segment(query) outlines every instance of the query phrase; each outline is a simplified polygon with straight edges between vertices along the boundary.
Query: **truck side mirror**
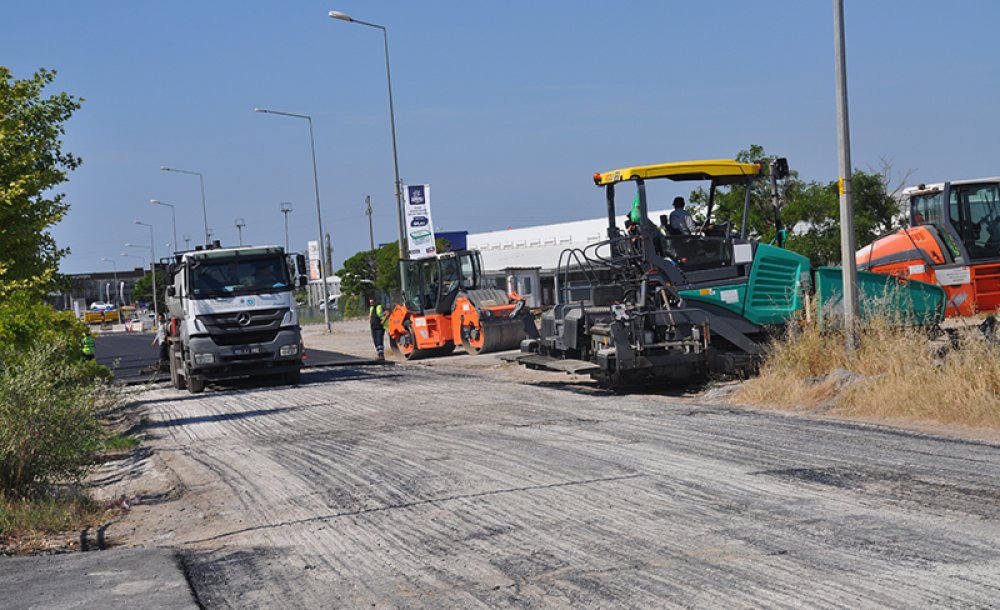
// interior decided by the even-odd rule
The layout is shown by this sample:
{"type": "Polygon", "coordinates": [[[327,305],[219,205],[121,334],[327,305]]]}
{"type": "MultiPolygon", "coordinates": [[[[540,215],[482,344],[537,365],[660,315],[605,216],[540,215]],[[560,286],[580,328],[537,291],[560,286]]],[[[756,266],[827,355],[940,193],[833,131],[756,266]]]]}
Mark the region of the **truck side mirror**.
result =
{"type": "Polygon", "coordinates": [[[176,295],[176,289],[174,285],[168,285],[166,288],[166,296],[171,297],[175,297],[176,295]]]}
{"type": "Polygon", "coordinates": [[[295,283],[297,287],[301,288],[306,286],[308,282],[308,277],[305,256],[302,254],[295,254],[295,283]]]}

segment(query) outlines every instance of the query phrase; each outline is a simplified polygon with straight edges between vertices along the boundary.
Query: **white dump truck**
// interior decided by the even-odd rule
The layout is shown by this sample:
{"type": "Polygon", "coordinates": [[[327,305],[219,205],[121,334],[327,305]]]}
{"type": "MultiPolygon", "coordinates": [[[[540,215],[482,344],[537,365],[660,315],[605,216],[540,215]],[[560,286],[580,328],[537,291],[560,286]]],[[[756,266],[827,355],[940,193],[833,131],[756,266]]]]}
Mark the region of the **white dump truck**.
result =
{"type": "Polygon", "coordinates": [[[280,376],[287,384],[299,383],[303,357],[300,326],[292,289],[306,284],[304,257],[300,254],[288,256],[280,246],[254,246],[223,248],[216,243],[212,246],[176,254],[169,264],[166,297],[170,318],[168,322],[169,358],[171,381],[175,388],[197,393],[203,391],[207,382],[253,376],[280,376]]]}

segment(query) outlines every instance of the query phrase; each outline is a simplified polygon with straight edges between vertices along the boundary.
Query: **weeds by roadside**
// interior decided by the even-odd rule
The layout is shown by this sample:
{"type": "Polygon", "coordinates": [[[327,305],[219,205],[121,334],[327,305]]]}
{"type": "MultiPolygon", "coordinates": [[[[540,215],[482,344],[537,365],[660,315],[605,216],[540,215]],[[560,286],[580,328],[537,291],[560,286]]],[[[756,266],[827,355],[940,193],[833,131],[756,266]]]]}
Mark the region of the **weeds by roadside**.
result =
{"type": "Polygon", "coordinates": [[[976,328],[957,331],[950,338],[931,340],[925,329],[899,326],[884,319],[874,319],[860,329],[860,348],[852,358],[845,355],[843,334],[823,331],[814,323],[800,323],[790,328],[784,340],[776,341],[757,378],[749,380],[732,397],[733,401],[763,406],[820,411],[850,416],[917,419],[979,427],[1000,428],[1000,349],[976,328]]]}

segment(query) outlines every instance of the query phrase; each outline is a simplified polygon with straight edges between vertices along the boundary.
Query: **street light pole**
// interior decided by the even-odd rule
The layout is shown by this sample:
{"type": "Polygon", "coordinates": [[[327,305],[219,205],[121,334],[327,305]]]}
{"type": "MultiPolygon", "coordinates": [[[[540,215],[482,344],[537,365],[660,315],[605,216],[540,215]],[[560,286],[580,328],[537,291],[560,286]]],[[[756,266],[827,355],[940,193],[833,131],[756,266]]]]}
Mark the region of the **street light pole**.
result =
{"type": "MultiPolygon", "coordinates": [[[[123,252],[119,254],[122,257],[127,257],[138,258],[142,261],[143,277],[145,277],[145,272],[146,262],[144,257],[138,255],[134,255],[123,252]]],[[[134,299],[132,299],[132,303],[134,304],[134,299]]],[[[133,289],[134,292],[134,286],[133,289]]]]}
{"type": "Polygon", "coordinates": [[[298,114],[259,108],[254,108],[254,112],[278,115],[304,119],[308,121],[312,159],[317,218],[318,234],[318,243],[320,254],[318,263],[321,279],[323,302],[324,322],[328,333],[333,332],[329,315],[329,298],[327,282],[328,271],[325,267],[322,252],[324,237],[322,222],[320,197],[318,183],[318,175],[314,139],[312,117],[308,115],[298,114]]]}
{"type": "Polygon", "coordinates": [[[116,261],[107,257],[102,257],[101,261],[112,263],[114,271],[115,301],[115,308],[118,315],[119,322],[121,322],[121,317],[119,291],[117,265],[116,261]]]}
{"type": "Polygon", "coordinates": [[[834,0],[835,56],[839,174],[839,189],[843,294],[843,320],[845,336],[845,347],[848,354],[853,354],[858,347],[857,326],[857,272],[855,256],[856,245],[854,232],[852,190],[852,177],[846,69],[843,0],[834,0]]]}
{"type": "Polygon", "coordinates": [[[241,218],[237,218],[235,221],[235,225],[238,230],[239,236],[239,245],[241,246],[243,245],[242,234],[242,230],[246,225],[245,220],[241,218]]]}
{"type": "Polygon", "coordinates": [[[154,225],[137,220],[136,219],[135,224],[149,227],[150,239],[150,248],[151,258],[150,262],[152,278],[152,286],[154,310],[154,316],[158,319],[158,301],[156,285],[156,271],[155,266],[156,262],[155,251],[155,245],[153,233],[153,226],[154,225]]]}
{"type": "Polygon", "coordinates": [[[200,181],[201,195],[203,211],[203,215],[205,234],[205,246],[207,247],[210,243],[210,237],[207,219],[207,210],[205,198],[205,194],[203,174],[194,171],[171,168],[162,165],[159,170],[163,171],[187,174],[192,175],[197,175],[200,181]]]}
{"type": "Polygon", "coordinates": [[[179,247],[179,242],[177,241],[176,224],[175,211],[175,207],[173,204],[165,203],[161,201],[155,199],[151,199],[150,204],[165,206],[170,208],[171,212],[172,219],[173,237],[173,246],[175,249],[179,247]]]}
{"type": "Polygon", "coordinates": [[[384,48],[388,90],[388,95],[394,169],[395,190],[399,247],[399,256],[401,260],[408,260],[408,249],[404,225],[404,213],[402,199],[402,185],[399,174],[399,169],[396,138],[396,133],[389,56],[389,50],[387,38],[387,30],[384,26],[355,19],[344,13],[337,11],[329,11],[328,15],[332,18],[378,29],[382,31],[384,40],[384,48]]]}
{"type": "Polygon", "coordinates": [[[288,214],[293,210],[291,202],[283,202],[279,204],[279,208],[284,217],[285,241],[285,251],[287,255],[289,248],[288,225],[288,214]]]}

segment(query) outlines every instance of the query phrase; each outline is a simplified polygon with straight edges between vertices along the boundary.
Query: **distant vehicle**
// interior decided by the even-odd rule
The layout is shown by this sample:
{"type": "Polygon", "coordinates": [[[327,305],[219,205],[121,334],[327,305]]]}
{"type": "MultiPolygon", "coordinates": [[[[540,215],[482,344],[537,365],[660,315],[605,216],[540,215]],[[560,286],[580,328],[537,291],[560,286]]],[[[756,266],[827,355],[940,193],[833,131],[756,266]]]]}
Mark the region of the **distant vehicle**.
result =
{"type": "MultiPolygon", "coordinates": [[[[339,295],[329,295],[328,301],[331,311],[337,311],[339,308],[339,295]]],[[[319,303],[319,310],[322,311],[326,309],[326,303],[319,303]]]]}
{"type": "Polygon", "coordinates": [[[410,222],[410,227],[422,227],[428,225],[428,218],[425,216],[414,216],[410,222]]]}

